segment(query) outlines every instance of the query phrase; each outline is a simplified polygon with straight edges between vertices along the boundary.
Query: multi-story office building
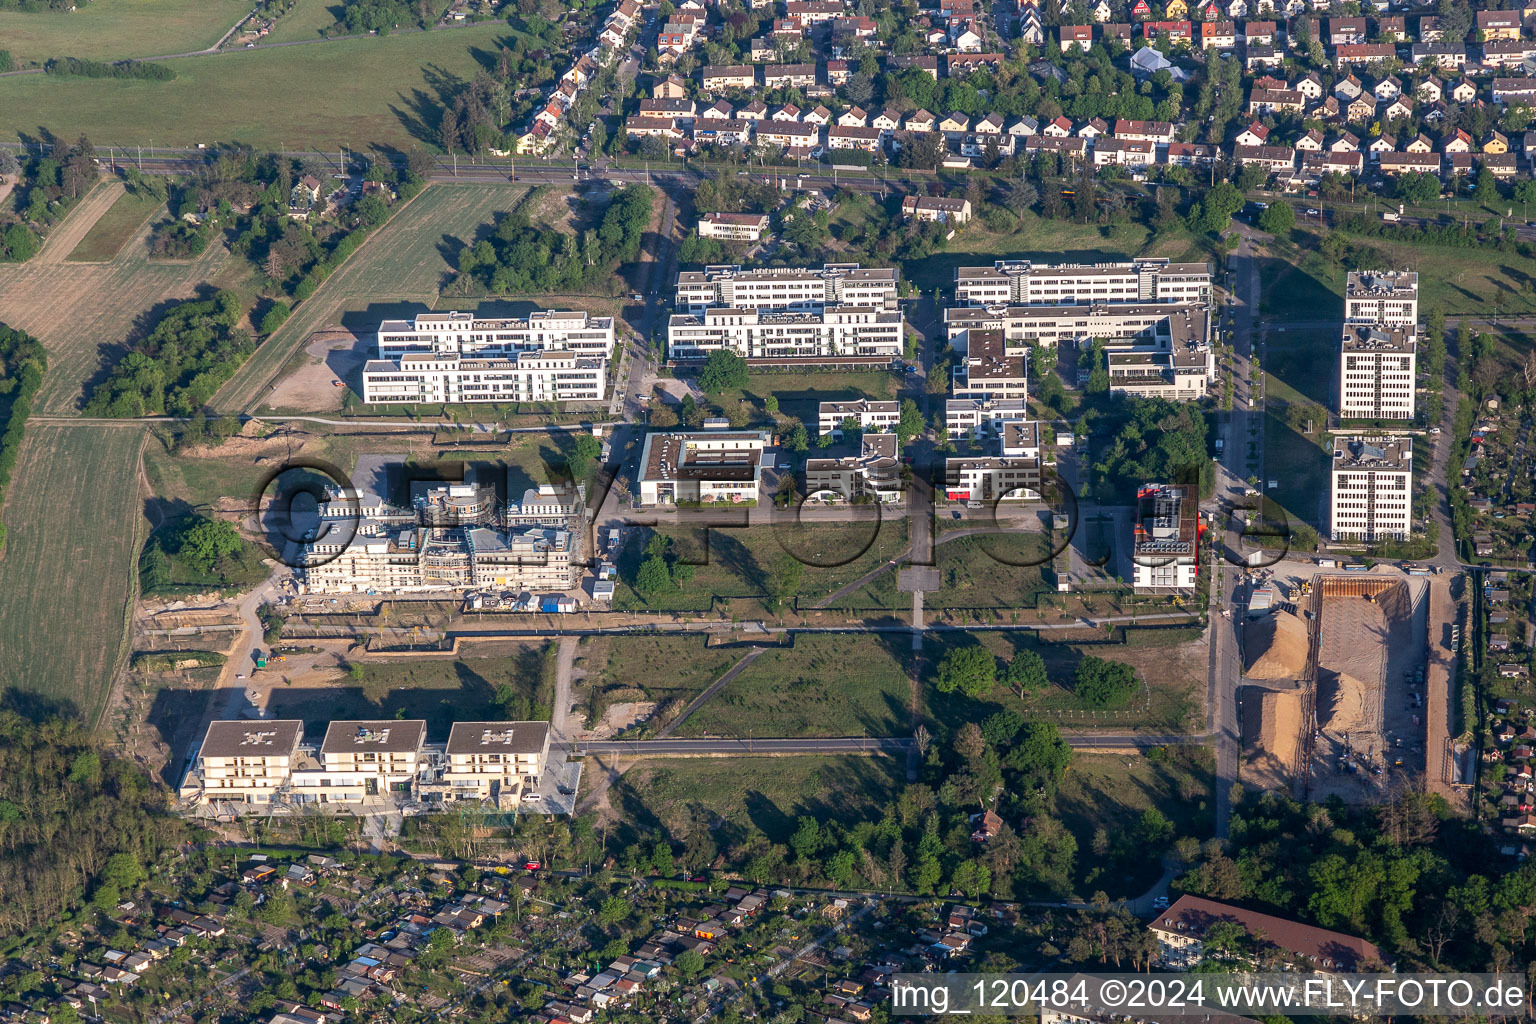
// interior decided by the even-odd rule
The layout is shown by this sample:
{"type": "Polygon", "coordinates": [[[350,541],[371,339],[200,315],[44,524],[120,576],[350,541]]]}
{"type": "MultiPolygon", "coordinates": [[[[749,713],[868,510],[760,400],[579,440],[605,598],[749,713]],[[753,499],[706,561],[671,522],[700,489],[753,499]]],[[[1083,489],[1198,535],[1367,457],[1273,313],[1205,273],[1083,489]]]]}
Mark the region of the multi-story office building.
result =
{"type": "Polygon", "coordinates": [[[1414,327],[1373,324],[1345,323],[1341,342],[1339,415],[1345,419],[1413,420],[1415,414],[1416,342],[1414,327]]]}
{"type": "Polygon", "coordinates": [[[1002,421],[997,438],[998,455],[993,456],[952,458],[946,460],[946,498],[951,501],[1037,500],[1041,497],[1042,467],[1038,423],[1021,419],[1002,421]]]}
{"type": "Polygon", "coordinates": [[[905,489],[897,437],[894,433],[865,433],[861,439],[861,449],[859,455],[840,458],[817,458],[807,460],[805,467],[806,495],[811,496],[819,494],[833,494],[846,501],[866,497],[880,503],[894,503],[900,500],[905,489]]]}
{"type": "Polygon", "coordinates": [[[258,720],[254,721],[215,721],[210,723],[191,768],[180,789],[181,796],[206,802],[223,801],[235,803],[270,803],[286,784],[298,756],[303,724],[300,720],[258,720]]]}
{"type": "Polygon", "coordinates": [[[452,726],[445,750],[446,762],[440,777],[444,798],[456,800],[491,800],[501,806],[515,805],[525,792],[536,788],[544,772],[548,756],[550,733],[548,722],[456,722],[452,726]]]}
{"type": "Polygon", "coordinates": [[[1198,575],[1198,525],[1197,502],[1194,488],[1180,485],[1148,484],[1138,489],[1137,514],[1133,529],[1132,558],[1134,569],[1133,587],[1138,593],[1195,588],[1198,575]]]}
{"type": "Polygon", "coordinates": [[[335,492],[319,506],[320,528],[302,547],[294,579],[306,593],[384,592],[389,593],[434,592],[492,587],[518,589],[566,590],[575,586],[579,568],[573,561],[574,533],[568,528],[525,524],[555,518],[544,508],[530,519],[517,510],[499,508],[494,488],[465,484],[452,484],[430,489],[407,509],[393,506],[374,495],[357,495],[353,500],[335,492]]]}
{"type": "Polygon", "coordinates": [[[968,437],[981,440],[987,437],[1001,437],[1005,422],[1028,420],[1027,400],[1023,398],[1001,399],[951,398],[946,400],[945,415],[945,425],[950,440],[958,440],[968,437]]]}
{"type": "Polygon", "coordinates": [[[901,311],[875,306],[828,306],[816,312],[772,312],[730,307],[710,307],[696,314],[675,314],[668,319],[668,357],[675,359],[698,359],[723,348],[749,359],[831,360],[840,358],[897,359],[904,351],[904,323],[901,311]]]}
{"type": "Polygon", "coordinates": [[[676,284],[676,308],[696,315],[710,307],[727,307],[741,310],[776,311],[815,311],[838,305],[894,309],[897,304],[897,271],[893,268],[864,268],[856,264],[826,264],[820,268],[768,268],[744,271],[740,266],[711,265],[698,272],[679,272],[676,284]]]}
{"type": "Polygon", "coordinates": [[[1208,307],[1181,306],[1172,308],[1166,318],[1133,335],[1106,338],[1106,360],[1111,392],[1146,397],[1160,397],[1175,401],[1195,401],[1203,397],[1217,377],[1215,353],[1208,340],[1209,324],[1208,307]]]}
{"type": "Polygon", "coordinates": [[[755,242],[760,240],[763,232],[767,228],[769,217],[765,214],[733,213],[706,213],[698,219],[698,234],[702,237],[739,241],[755,242]]]}
{"type": "Polygon", "coordinates": [[[1211,269],[1207,263],[1173,263],[1164,258],[1144,258],[1125,263],[1039,265],[1027,260],[1000,260],[991,267],[959,267],[955,272],[957,303],[978,305],[1069,305],[1141,303],[1208,303],[1211,297],[1211,269]]]}
{"type": "Polygon", "coordinates": [[[526,318],[481,319],[459,312],[420,314],[412,321],[384,320],[376,334],[377,358],[366,363],[363,373],[363,400],[367,403],[432,403],[601,401],[607,390],[607,368],[615,340],[613,317],[593,317],[584,311],[535,311],[526,318]]]}
{"type": "Polygon", "coordinates": [[[368,404],[459,403],[498,403],[602,401],[607,392],[607,360],[599,358],[582,357],[566,351],[528,351],[505,358],[486,359],[418,354],[407,354],[396,360],[368,360],[363,371],[363,401],[368,404]]]}
{"type": "Polygon", "coordinates": [[[965,330],[952,339],[952,345],[961,356],[952,371],[952,395],[957,399],[999,400],[1004,399],[1026,399],[1028,383],[1026,357],[1022,354],[1009,355],[1002,330],[965,330]]]}
{"type": "Polygon", "coordinates": [[[1410,271],[1352,271],[1347,274],[1345,293],[1345,321],[1349,323],[1384,324],[1416,329],[1418,318],[1418,274],[1410,271]]]}
{"type": "Polygon", "coordinates": [[[755,431],[706,430],[699,432],[652,432],[647,434],[640,458],[639,500],[642,505],[689,503],[739,503],[758,500],[764,454],[771,438],[767,432],[755,431]]]}
{"type": "Polygon", "coordinates": [[[1170,320],[1176,317],[1188,322],[1190,331],[1200,331],[1203,340],[1209,308],[1195,304],[1130,303],[1117,304],[1097,303],[1082,305],[990,306],[952,307],[945,310],[944,317],[947,337],[953,341],[963,330],[1002,330],[1007,355],[1023,354],[1030,345],[1053,346],[1090,341],[1095,338],[1133,342],[1140,338],[1152,342],[1160,327],[1166,334],[1173,331],[1170,320]]]}
{"type": "Polygon", "coordinates": [[[818,435],[831,434],[835,437],[842,436],[842,425],[850,419],[857,421],[860,430],[867,433],[888,433],[894,431],[899,421],[899,402],[892,400],[886,401],[864,398],[851,401],[822,401],[818,408],[818,435]]]}
{"type": "Polygon", "coordinates": [[[1412,498],[1412,446],[1409,438],[1337,436],[1335,440],[1331,473],[1331,532],[1334,540],[1372,543],[1381,540],[1405,540],[1411,532],[1412,498]]]}

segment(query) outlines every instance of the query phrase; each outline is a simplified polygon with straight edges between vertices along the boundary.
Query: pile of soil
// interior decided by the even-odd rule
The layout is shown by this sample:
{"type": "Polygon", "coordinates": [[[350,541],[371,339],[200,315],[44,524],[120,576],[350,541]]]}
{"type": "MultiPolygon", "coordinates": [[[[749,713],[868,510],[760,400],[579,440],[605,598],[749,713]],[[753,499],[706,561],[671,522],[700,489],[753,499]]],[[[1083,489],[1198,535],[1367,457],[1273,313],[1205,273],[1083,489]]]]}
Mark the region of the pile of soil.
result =
{"type": "Polygon", "coordinates": [[[1286,680],[1298,678],[1305,673],[1309,648],[1309,634],[1307,623],[1297,615],[1283,611],[1278,611],[1267,617],[1249,622],[1245,628],[1245,675],[1253,679],[1270,680],[1286,680]]]}
{"type": "Polygon", "coordinates": [[[1272,758],[1279,770],[1289,773],[1295,769],[1300,754],[1302,721],[1302,695],[1300,691],[1265,691],[1261,693],[1250,689],[1243,702],[1242,732],[1245,745],[1256,746],[1260,757],[1272,758]]]}

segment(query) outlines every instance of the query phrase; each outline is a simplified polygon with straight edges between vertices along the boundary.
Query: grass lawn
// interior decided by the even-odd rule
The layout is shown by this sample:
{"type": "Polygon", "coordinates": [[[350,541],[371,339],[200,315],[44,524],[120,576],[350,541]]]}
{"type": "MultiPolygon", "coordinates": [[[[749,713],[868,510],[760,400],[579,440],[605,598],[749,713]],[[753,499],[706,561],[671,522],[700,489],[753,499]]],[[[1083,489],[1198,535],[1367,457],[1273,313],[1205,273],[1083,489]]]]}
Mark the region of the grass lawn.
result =
{"type": "MultiPolygon", "coordinates": [[[[728,390],[709,400],[709,404],[727,414],[744,401],[751,406],[755,422],[772,423],[772,417],[767,414],[764,403],[770,395],[777,397],[781,414],[797,417],[805,425],[814,440],[818,419],[819,403],[825,401],[847,401],[867,397],[874,400],[891,400],[898,396],[901,375],[887,370],[871,371],[838,371],[790,373],[752,373],[746,388],[728,390]]],[[[815,457],[814,449],[808,455],[815,457]]]]}
{"type": "Polygon", "coordinates": [[[102,217],[98,219],[66,259],[78,262],[103,262],[112,260],[142,226],[164,203],[159,198],[135,195],[125,191],[102,217]]]}
{"type": "Polygon", "coordinates": [[[1260,273],[1262,284],[1260,310],[1268,319],[1289,320],[1313,320],[1335,318],[1342,320],[1344,271],[1330,264],[1311,248],[1310,244],[1302,249],[1281,246],[1274,257],[1260,258],[1260,273]]]}
{"type": "Polygon", "coordinates": [[[1208,674],[1208,649],[1197,626],[1175,629],[1133,628],[1125,631],[1125,643],[1107,641],[1103,632],[1071,639],[1028,631],[945,632],[925,640],[924,696],[929,715],[948,730],[1007,708],[1068,727],[1086,726],[1157,732],[1177,731],[1197,726],[1208,674]],[[973,698],[957,692],[941,693],[932,687],[937,667],[949,647],[979,642],[1006,663],[1018,650],[1033,649],[1045,660],[1051,686],[1021,698],[1000,680],[985,697],[973,698]],[[1136,669],[1141,686],[1126,708],[1110,712],[1086,709],[1071,690],[1078,664],[1086,654],[1129,664],[1136,669]]]}
{"type": "Polygon", "coordinates": [[[793,648],[774,648],[763,654],[691,716],[678,730],[677,736],[773,736],[792,737],[903,735],[910,730],[910,638],[901,635],[823,636],[802,634],[796,637],[793,648]]]}
{"type": "Polygon", "coordinates": [[[144,528],[136,469],[145,432],[142,426],[65,426],[34,423],[29,425],[7,496],[3,517],[9,533],[4,556],[0,561],[0,660],[7,683],[65,705],[94,725],[103,708],[117,668],[126,652],[127,617],[137,593],[136,564],[144,528]],[[65,527],[59,518],[60,509],[85,513],[92,526],[84,530],[65,527]]]}
{"type": "Polygon", "coordinates": [[[1264,420],[1265,442],[1265,467],[1262,493],[1279,504],[1288,516],[1308,523],[1326,533],[1324,502],[1331,489],[1330,454],[1317,445],[1314,435],[1305,435],[1294,431],[1276,411],[1267,411],[1264,420]],[[1269,488],[1268,481],[1276,481],[1277,487],[1269,488]]]}
{"type": "Polygon", "coordinates": [[[1084,898],[1101,889],[1113,899],[1141,895],[1159,876],[1162,869],[1159,857],[1140,840],[1138,827],[1144,811],[1155,807],[1172,823],[1174,835],[1208,839],[1214,831],[1213,767],[1211,751],[1203,746],[1170,748],[1166,756],[1155,759],[1140,755],[1074,753],[1055,801],[1055,812],[1074,835],[1078,843],[1077,890],[1084,898]],[[1109,847],[1103,856],[1094,854],[1094,836],[1102,828],[1109,847]]]}
{"type": "Polygon", "coordinates": [[[526,189],[485,185],[432,185],[399,211],[306,301],[300,304],[291,318],[259,348],[217,395],[214,404],[221,411],[244,411],[261,401],[278,375],[318,359],[302,352],[315,329],[340,326],[367,335],[385,318],[410,317],[433,308],[463,245],[462,240],[498,213],[512,210],[526,189]]]}
{"type": "Polygon", "coordinates": [[[760,528],[662,531],[672,538],[679,560],[694,564],[694,578],[686,585],[646,598],[630,587],[650,536],[648,530],[635,533],[619,563],[620,578],[615,597],[615,607],[624,610],[676,611],[709,609],[713,598],[744,598],[756,601],[766,597],[768,573],[775,562],[790,554],[804,565],[798,599],[801,611],[899,554],[907,545],[906,521],[895,519],[880,522],[787,524],[760,528]]]}
{"type": "Polygon", "coordinates": [[[67,56],[106,61],[197,51],[213,45],[252,9],[244,0],[93,0],[72,10],[0,11],[0,40],[11,52],[17,68],[42,63],[50,58],[67,56]]]}
{"type": "Polygon", "coordinates": [[[363,680],[315,687],[275,686],[270,693],[269,707],[277,717],[304,718],[307,732],[323,733],[326,722],[334,719],[387,718],[425,719],[430,741],[445,741],[453,721],[501,720],[509,713],[547,721],[553,694],[553,658],[545,656],[546,644],[531,642],[515,656],[491,658],[363,660],[363,680]],[[517,701],[510,709],[496,702],[497,688],[510,685],[517,701]]]}
{"type": "Polygon", "coordinates": [[[954,283],[954,269],[961,266],[989,265],[996,259],[1042,259],[1052,263],[1083,262],[1088,263],[1117,260],[1140,254],[1152,240],[1150,232],[1140,224],[1123,224],[1104,227],[1049,219],[1028,215],[1016,230],[1004,233],[992,232],[979,220],[971,222],[946,248],[924,259],[905,263],[903,273],[913,286],[925,292],[938,288],[951,289],[954,283]]]}
{"type": "Polygon", "coordinates": [[[363,149],[371,145],[411,148],[433,138],[447,90],[473,77],[512,30],[502,22],[448,30],[339,40],[301,46],[232,51],[174,61],[177,78],[168,82],[104,79],[59,79],[39,74],[0,79],[0,131],[33,133],[45,125],[70,135],[86,133],[98,147],[139,145],[182,146],[238,140],[259,149],[337,150],[341,145],[363,149]],[[302,102],[279,101],[278,97],[304,97],[302,102]]]}
{"type": "Polygon", "coordinates": [[[595,725],[612,704],[641,701],[662,704],[650,723],[658,728],[666,724],[694,697],[745,655],[745,649],[729,647],[707,647],[703,636],[663,636],[601,637],[585,639],[578,650],[577,668],[585,672],[589,694],[589,725],[595,725]],[[657,666],[666,666],[665,672],[657,672],[657,666]]]}
{"type": "Polygon", "coordinates": [[[269,43],[288,42],[321,38],[320,31],[336,24],[343,5],[329,0],[300,0],[279,19],[263,41],[269,43]]]}
{"type": "Polygon", "coordinates": [[[755,826],[775,842],[784,843],[794,831],[796,816],[834,817],[849,826],[862,819],[876,820],[904,786],[905,764],[903,757],[809,756],[803,757],[648,759],[633,764],[611,791],[610,800],[618,820],[640,829],[665,828],[676,838],[684,838],[690,829],[703,827],[721,834],[715,839],[724,845],[733,833],[755,826]]]}

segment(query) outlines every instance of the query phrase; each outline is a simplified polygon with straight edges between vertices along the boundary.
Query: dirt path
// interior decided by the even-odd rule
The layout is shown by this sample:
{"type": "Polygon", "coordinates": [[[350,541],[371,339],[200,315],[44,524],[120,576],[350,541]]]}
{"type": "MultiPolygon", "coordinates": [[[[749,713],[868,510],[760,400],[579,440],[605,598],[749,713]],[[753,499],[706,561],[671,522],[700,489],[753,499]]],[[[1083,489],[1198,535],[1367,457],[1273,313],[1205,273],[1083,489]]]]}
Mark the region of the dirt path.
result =
{"type": "Polygon", "coordinates": [[[1446,645],[1445,635],[1450,624],[1456,621],[1457,603],[1451,598],[1449,580],[1435,579],[1429,585],[1429,609],[1427,635],[1425,784],[1429,791],[1441,795],[1454,807],[1467,811],[1466,793],[1452,785],[1455,776],[1454,753],[1451,745],[1450,724],[1453,719],[1452,696],[1454,692],[1455,658],[1446,645]]]}
{"type": "Polygon", "coordinates": [[[554,704],[551,714],[551,730],[556,741],[566,741],[570,736],[568,718],[571,702],[571,688],[574,659],[578,641],[573,636],[560,639],[557,651],[556,676],[554,704]]]}
{"type": "Polygon", "coordinates": [[[657,738],[667,738],[699,708],[712,699],[717,692],[738,676],[755,660],[764,652],[765,648],[755,647],[750,652],[712,683],[691,702],[676,718],[657,734],[657,738]]]}
{"type": "Polygon", "coordinates": [[[114,180],[97,185],[66,217],[64,221],[49,234],[42,249],[34,259],[35,264],[51,265],[63,262],[96,223],[126,191],[123,184],[114,180]]]}

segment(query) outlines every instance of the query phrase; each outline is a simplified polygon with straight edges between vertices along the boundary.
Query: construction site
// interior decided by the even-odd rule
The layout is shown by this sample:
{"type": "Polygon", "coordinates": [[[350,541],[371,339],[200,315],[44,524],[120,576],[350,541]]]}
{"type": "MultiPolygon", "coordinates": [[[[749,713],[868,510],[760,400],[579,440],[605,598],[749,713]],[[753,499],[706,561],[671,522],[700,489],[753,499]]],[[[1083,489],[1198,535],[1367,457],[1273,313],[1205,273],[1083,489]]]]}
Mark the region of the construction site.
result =
{"type": "Polygon", "coordinates": [[[1322,800],[1334,794],[1349,802],[1373,802],[1386,787],[1425,770],[1426,580],[1391,573],[1277,578],[1272,584],[1287,600],[1282,605],[1252,609],[1244,628],[1244,685],[1240,696],[1245,783],[1262,788],[1289,787],[1294,794],[1322,800]]]}

